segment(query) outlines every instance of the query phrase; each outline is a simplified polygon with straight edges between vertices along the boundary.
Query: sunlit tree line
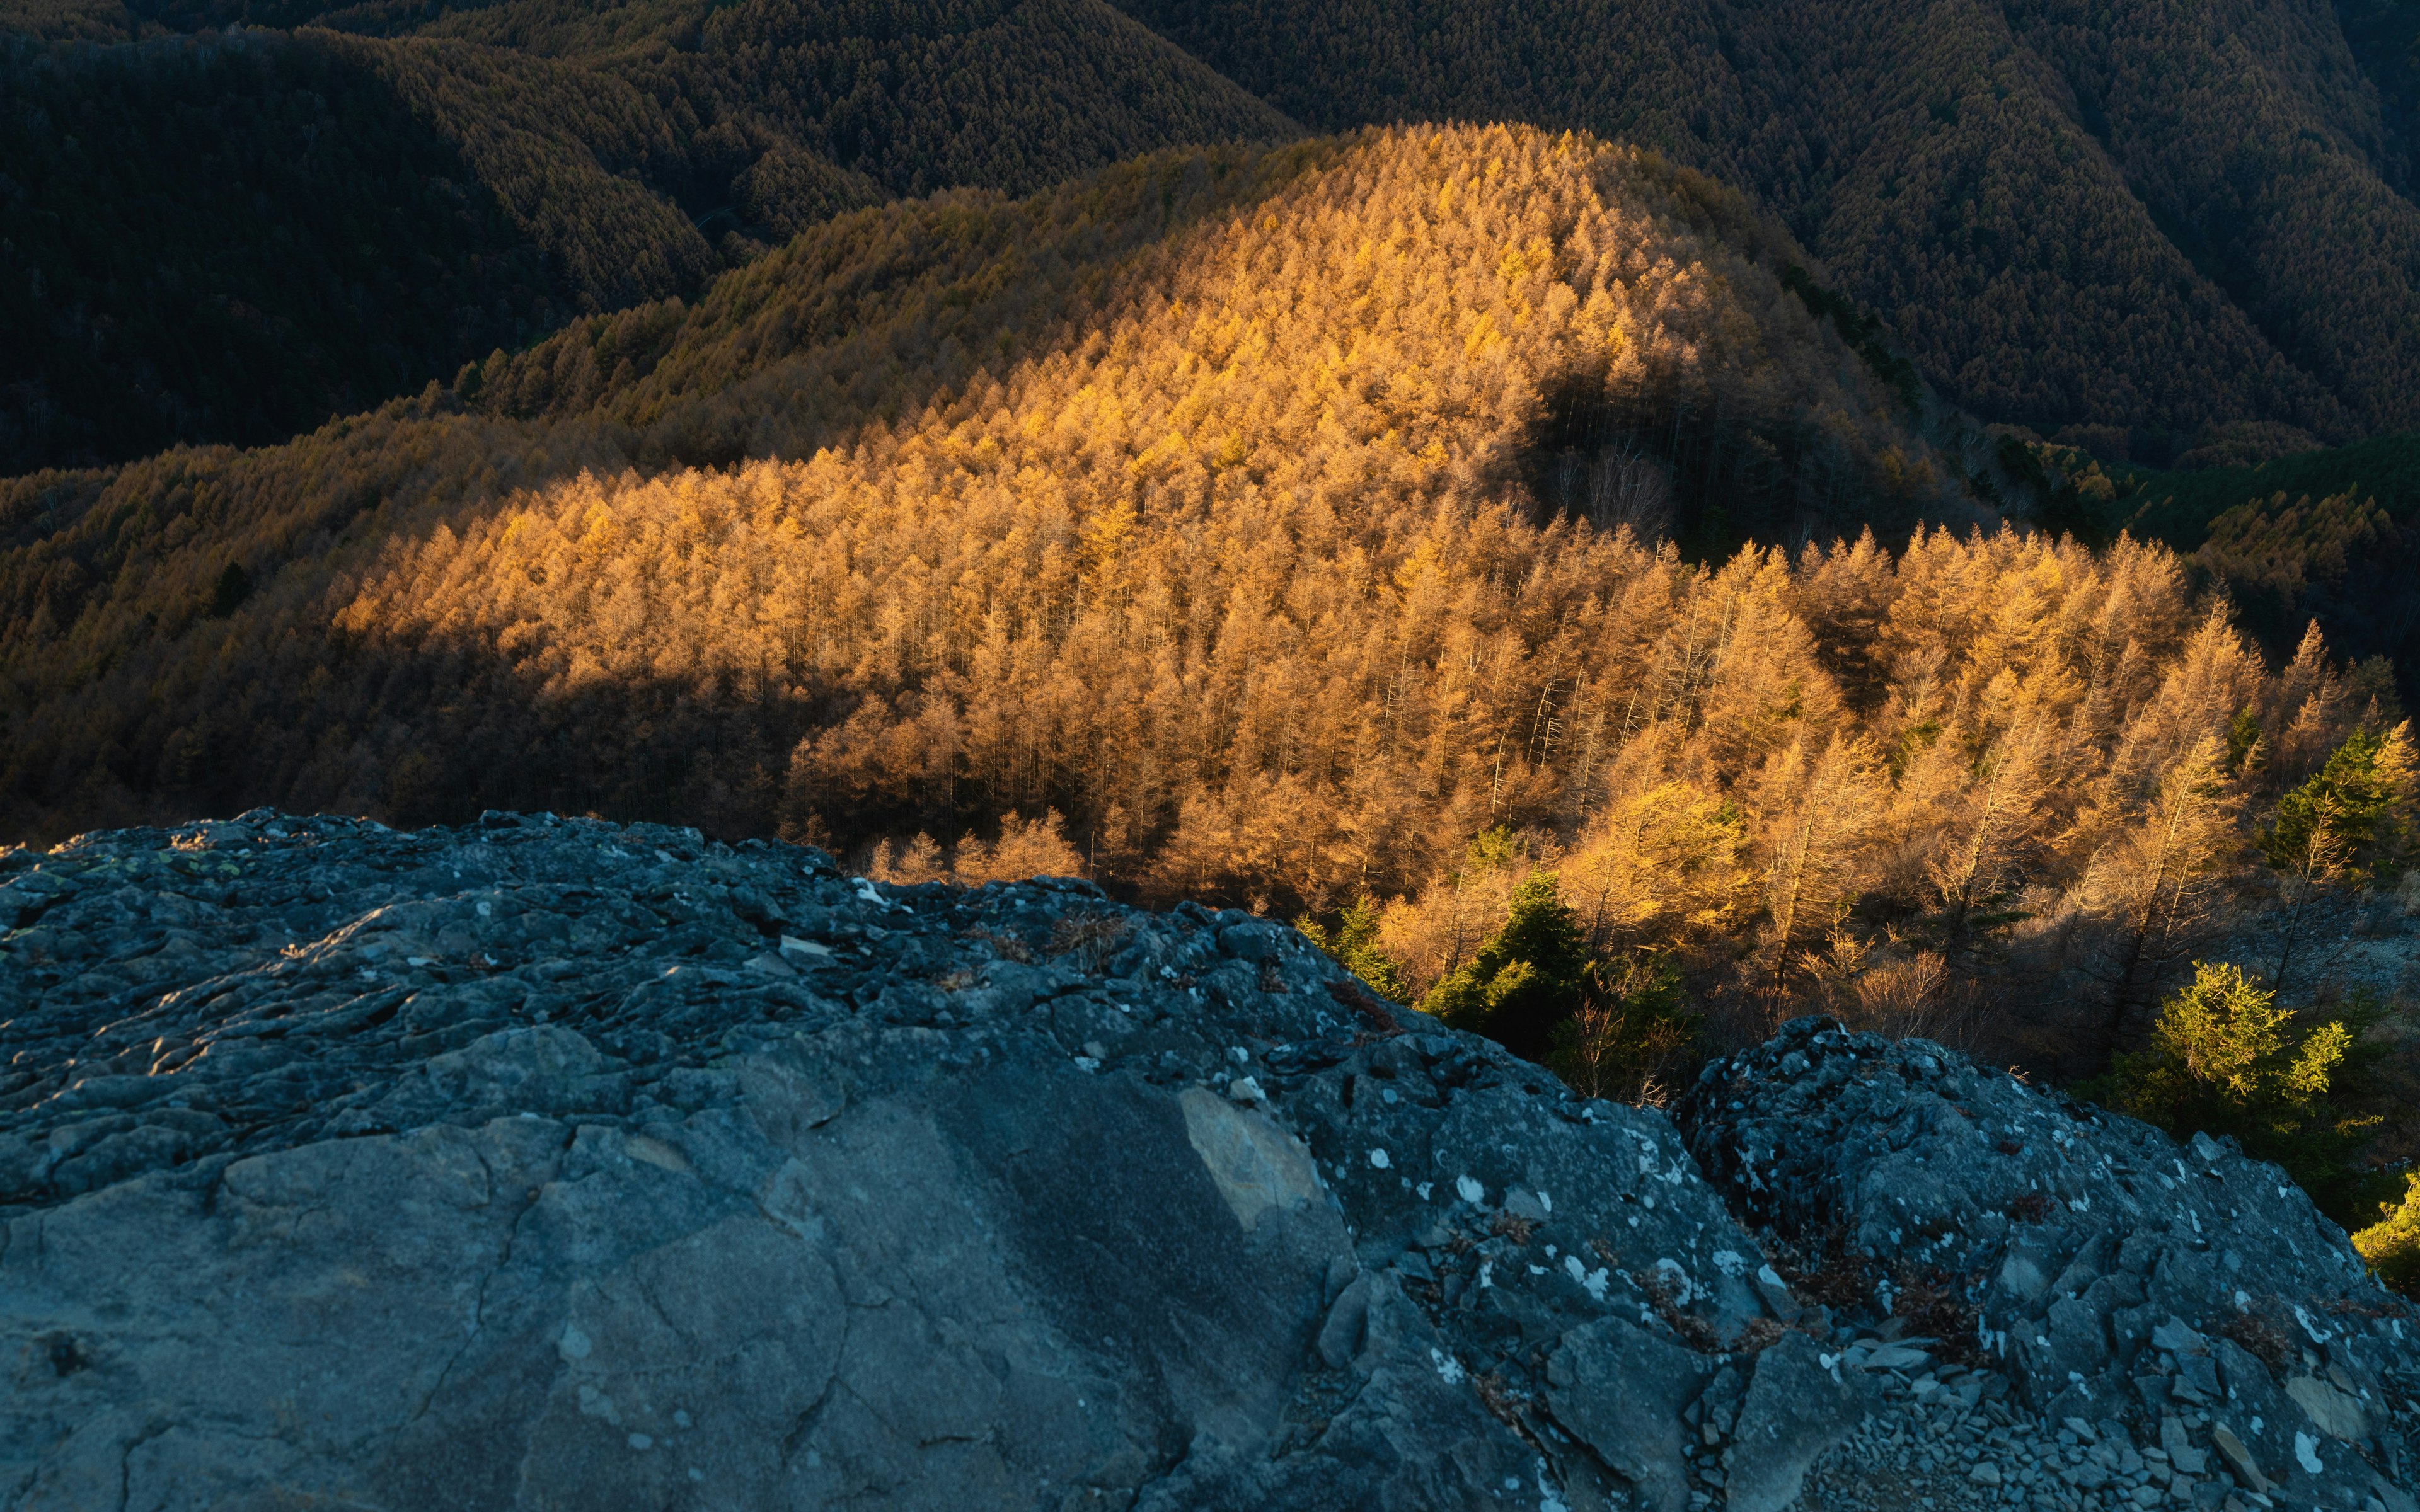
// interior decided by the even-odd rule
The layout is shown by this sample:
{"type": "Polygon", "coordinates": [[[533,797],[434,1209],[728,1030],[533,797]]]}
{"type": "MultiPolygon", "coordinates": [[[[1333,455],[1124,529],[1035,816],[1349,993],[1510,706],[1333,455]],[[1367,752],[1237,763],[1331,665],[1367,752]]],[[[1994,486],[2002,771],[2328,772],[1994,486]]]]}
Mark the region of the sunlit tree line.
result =
{"type": "MultiPolygon", "coordinates": [[[[763,779],[790,833],[835,841],[887,829],[875,867],[904,881],[948,875],[942,846],[984,848],[1000,815],[1062,815],[1049,870],[1085,870],[1154,897],[1202,896],[1314,915],[1373,899],[1376,947],[1416,999],[1479,960],[1534,876],[1547,874],[1588,957],[1616,968],[1667,961],[1749,1026],[1821,1005],[1893,1030],[2011,1041],[2089,1063],[2141,1040],[2159,997],[2261,897],[2288,909],[2355,875],[2354,846],[2311,823],[2307,781],[2348,760],[2371,764],[2370,785],[2408,790],[2411,758],[2379,669],[2347,678],[2313,633],[2291,662],[2272,671],[2164,549],[2123,542],[2106,553],[2016,532],[1923,532],[1897,558],[1867,538],[1789,553],[1752,548],[1711,567],[1564,519],[1541,525],[1501,506],[1363,516],[1253,489],[1214,510],[1076,509],[1032,486],[954,500],[955,534],[904,495],[941,476],[926,457],[877,454],[647,484],[568,486],[473,532],[427,542],[346,610],[356,634],[462,635],[517,659],[538,699],[576,711],[585,688],[644,680],[719,683],[740,702],[847,688],[849,712],[801,738],[763,779]]],[[[1108,395],[1093,394],[1067,444],[1103,433],[1108,395]]],[[[1022,433],[1006,425],[957,439],[970,455],[1022,433]]],[[[2294,969],[2289,919],[2273,969],[2294,969]]]]}

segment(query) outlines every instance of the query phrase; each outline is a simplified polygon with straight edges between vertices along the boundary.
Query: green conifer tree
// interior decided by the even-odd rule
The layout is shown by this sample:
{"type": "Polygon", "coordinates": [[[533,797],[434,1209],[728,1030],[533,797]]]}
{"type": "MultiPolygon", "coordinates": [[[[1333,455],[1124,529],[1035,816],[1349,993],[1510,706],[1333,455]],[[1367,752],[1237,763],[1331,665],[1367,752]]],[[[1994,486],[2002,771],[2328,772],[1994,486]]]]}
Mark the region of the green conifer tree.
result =
{"type": "Polygon", "coordinates": [[[2382,1283],[2407,1296],[2420,1296],[2420,1172],[2404,1173],[2405,1191],[2399,1203],[2381,1203],[2381,1221],[2351,1235],[2352,1243],[2382,1283]]]}
{"type": "Polygon", "coordinates": [[[1543,1060],[1549,1052],[1554,1029],[1579,1008],[1590,961],[1576,917],[1559,896],[1553,873],[1536,872],[1514,890],[1506,925],[1484,941],[1473,958],[1434,986],[1419,1007],[1454,1026],[1486,1035],[1528,1059],[1543,1060]]]}
{"type": "Polygon", "coordinates": [[[2358,729],[2335,748],[2319,773],[2280,798],[2273,823],[2259,834],[2262,853],[2277,877],[2282,903],[2277,964],[2271,977],[2271,988],[2282,991],[2312,903],[2337,886],[2367,887],[2393,877],[2409,848],[2410,810],[2415,782],[2414,759],[2404,724],[2386,732],[2358,729]]]}
{"type": "Polygon", "coordinates": [[[2405,725],[2387,731],[2357,730],[2332,753],[2321,771],[2280,798],[2273,824],[2260,837],[2264,854],[2273,869],[2325,879],[2341,878],[2364,885],[2391,875],[2401,855],[2414,779],[2414,760],[2405,725]]]}
{"type": "Polygon", "coordinates": [[[1408,1003],[1411,995],[1398,962],[1378,948],[1376,941],[1380,921],[1380,903],[1365,891],[1342,911],[1338,929],[1332,933],[1308,914],[1297,920],[1297,927],[1314,944],[1384,998],[1396,1003],[1408,1003]]]}
{"type": "Polygon", "coordinates": [[[2358,1000],[2334,1016],[2305,1021],[2234,964],[2196,963],[2195,980],[2164,1001],[2147,1051],[2118,1057],[2109,1078],[2092,1090],[2117,1108],[2180,1136],[2198,1132],[2236,1138],[2249,1155],[2277,1163],[2340,1223],[2374,1209],[2378,1178],[2356,1167],[2356,1157],[2375,1135],[2381,1119],[2352,1108],[2346,1094],[2364,1070],[2363,1034],[2378,1010],[2358,1000]]]}

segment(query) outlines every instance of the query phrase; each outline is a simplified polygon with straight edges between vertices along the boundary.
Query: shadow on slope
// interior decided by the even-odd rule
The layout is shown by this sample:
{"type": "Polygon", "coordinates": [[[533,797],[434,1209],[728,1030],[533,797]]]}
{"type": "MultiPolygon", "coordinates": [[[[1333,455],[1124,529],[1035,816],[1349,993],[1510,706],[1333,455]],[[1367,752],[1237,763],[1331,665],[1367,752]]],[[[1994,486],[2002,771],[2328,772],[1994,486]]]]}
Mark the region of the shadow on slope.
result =
{"type": "MultiPolygon", "coordinates": [[[[263,444],[416,388],[489,352],[520,350],[570,318],[698,292],[708,279],[846,209],[959,183],[1022,193],[1175,143],[1295,136],[1293,124],[1098,0],[1032,0],[941,14],[903,6],[869,15],[753,0],[740,7],[358,8],[142,6],[124,13],[126,46],[0,44],[0,91],[22,100],[0,125],[0,330],[41,359],[0,393],[0,473],[116,461],[178,443],[263,444]]],[[[106,15],[0,6],[0,27],[79,39],[110,33],[106,15]]]]}
{"type": "Polygon", "coordinates": [[[102,48],[0,43],[0,88],[17,102],[0,117],[0,342],[28,356],[0,394],[0,472],[119,460],[180,443],[265,444],[447,377],[486,351],[526,346],[575,315],[695,290],[724,261],[683,207],[726,195],[733,174],[749,177],[751,216],[798,225],[878,197],[870,182],[766,142],[727,163],[649,97],[609,75],[447,43],[245,32],[102,48]]]}
{"type": "Polygon", "coordinates": [[[469,355],[538,335],[574,307],[497,193],[360,57],[269,37],[71,53],[0,43],[0,347],[13,354],[0,393],[0,473],[132,457],[192,440],[269,443],[450,372],[469,355]]]}

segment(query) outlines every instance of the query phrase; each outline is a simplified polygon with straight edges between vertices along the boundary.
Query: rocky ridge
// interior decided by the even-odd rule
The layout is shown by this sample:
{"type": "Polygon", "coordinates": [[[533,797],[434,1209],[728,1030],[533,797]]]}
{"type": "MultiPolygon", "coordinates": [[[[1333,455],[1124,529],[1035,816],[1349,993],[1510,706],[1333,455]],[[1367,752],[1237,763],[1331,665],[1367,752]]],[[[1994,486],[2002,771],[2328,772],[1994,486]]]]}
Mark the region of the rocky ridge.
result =
{"type": "Polygon", "coordinates": [[[1710,1072],[1678,1115],[1575,1099],[1536,1067],[1373,999],[1292,930],[1240,913],[1123,908],[1082,882],[894,888],[845,875],[817,851],[655,826],[492,814],[472,828],[413,832],[269,813],[0,854],[0,1507],[1524,1506],[1575,1508],[2319,1505],[2410,1512],[2415,1326],[2303,1198],[2227,1149],[2189,1150],[1914,1042],[1891,1046],[1811,1021],[1710,1072]]]}

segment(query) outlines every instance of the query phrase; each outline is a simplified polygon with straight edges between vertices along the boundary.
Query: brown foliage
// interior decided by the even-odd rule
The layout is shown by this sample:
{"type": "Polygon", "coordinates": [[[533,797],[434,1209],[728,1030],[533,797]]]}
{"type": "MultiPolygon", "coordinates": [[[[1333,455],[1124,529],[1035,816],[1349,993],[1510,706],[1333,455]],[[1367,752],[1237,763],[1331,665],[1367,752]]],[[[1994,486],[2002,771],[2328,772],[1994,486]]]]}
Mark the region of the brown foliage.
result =
{"type": "Polygon", "coordinates": [[[1679,964],[1722,1035],[1814,1006],[1999,1048],[2029,1035],[2108,1048],[2242,899],[2245,820],[2363,717],[2318,643],[2272,674],[2164,548],[1925,526],[1896,553],[1869,536],[1704,560],[1549,509],[1536,484],[1540,429],[1575,389],[1593,394],[1615,455],[1676,394],[1720,410],[1739,451],[1774,440],[1767,524],[1804,530],[1827,487],[1874,505],[1922,454],[1869,372],[1783,288],[1730,207],[1646,157],[1584,138],[1499,128],[1387,131],[1277,151],[1179,154],[1014,206],[965,195],[848,218],[723,281],[702,305],[636,312],[495,366],[483,416],[430,395],[264,454],[186,453],[108,474],[46,475],[0,494],[0,767],[17,832],[267,800],[448,820],[485,806],[609,810],[870,847],[874,872],[904,882],[1093,871],[1131,892],[1314,908],[1365,892],[1390,899],[1378,933],[1416,992],[1465,962],[1534,869],[1550,870],[1595,954],[1679,964]],[[800,456],[698,469],[670,459],[761,448],[800,456]]]}

